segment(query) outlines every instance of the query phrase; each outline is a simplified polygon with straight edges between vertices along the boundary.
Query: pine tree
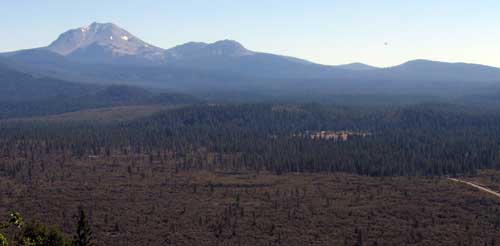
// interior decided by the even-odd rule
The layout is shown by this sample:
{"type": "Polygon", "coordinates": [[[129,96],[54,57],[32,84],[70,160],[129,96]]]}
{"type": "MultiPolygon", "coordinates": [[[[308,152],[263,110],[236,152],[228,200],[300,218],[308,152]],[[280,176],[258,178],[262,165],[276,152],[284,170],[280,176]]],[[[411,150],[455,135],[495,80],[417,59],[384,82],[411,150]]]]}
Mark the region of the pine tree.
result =
{"type": "Polygon", "coordinates": [[[7,246],[8,244],[7,240],[0,232],[0,246],[7,246]]]}
{"type": "Polygon", "coordinates": [[[79,210],[77,226],[76,234],[74,237],[74,245],[77,246],[89,246],[93,245],[92,240],[92,232],[88,222],[87,217],[84,210],[80,206],[79,210]]]}

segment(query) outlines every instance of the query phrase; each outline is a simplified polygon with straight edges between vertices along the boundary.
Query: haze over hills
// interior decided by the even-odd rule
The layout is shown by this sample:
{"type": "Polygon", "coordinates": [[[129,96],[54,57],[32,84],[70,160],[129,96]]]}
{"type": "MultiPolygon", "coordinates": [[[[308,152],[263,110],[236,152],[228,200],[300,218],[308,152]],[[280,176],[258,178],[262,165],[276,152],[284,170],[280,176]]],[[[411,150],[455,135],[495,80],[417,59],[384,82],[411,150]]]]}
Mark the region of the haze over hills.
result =
{"type": "Polygon", "coordinates": [[[122,28],[112,23],[93,23],[87,26],[70,30],[60,35],[56,40],[46,47],[3,53],[0,65],[39,77],[50,77],[70,81],[109,84],[123,83],[138,86],[165,88],[188,91],[215,91],[219,90],[240,91],[294,91],[301,94],[308,89],[323,93],[378,93],[386,91],[405,93],[414,93],[415,87],[423,94],[449,90],[466,92],[481,87],[473,92],[488,90],[500,83],[500,68],[474,64],[437,62],[426,60],[413,60],[397,66],[385,68],[379,68],[360,63],[332,66],[317,64],[303,59],[248,50],[239,42],[232,40],[223,40],[212,43],[190,42],[166,49],[155,46],[144,41],[122,28]]]}
{"type": "Polygon", "coordinates": [[[76,83],[72,83],[58,79],[46,78],[37,78],[31,75],[13,70],[5,66],[0,65],[0,102],[10,101],[19,102],[34,100],[45,98],[63,96],[76,97],[95,92],[100,88],[94,85],[76,83]]]}
{"type": "Polygon", "coordinates": [[[441,1],[315,1],[313,5],[300,1],[224,1],[82,1],[4,1],[0,25],[4,35],[0,44],[0,245],[47,245],[164,246],[220,245],[235,246],[274,245],[500,245],[500,84],[500,50],[494,45],[500,42],[500,32],[495,32],[500,1],[478,4],[469,0],[446,5],[441,1]],[[459,62],[478,61],[499,67],[459,62]]]}

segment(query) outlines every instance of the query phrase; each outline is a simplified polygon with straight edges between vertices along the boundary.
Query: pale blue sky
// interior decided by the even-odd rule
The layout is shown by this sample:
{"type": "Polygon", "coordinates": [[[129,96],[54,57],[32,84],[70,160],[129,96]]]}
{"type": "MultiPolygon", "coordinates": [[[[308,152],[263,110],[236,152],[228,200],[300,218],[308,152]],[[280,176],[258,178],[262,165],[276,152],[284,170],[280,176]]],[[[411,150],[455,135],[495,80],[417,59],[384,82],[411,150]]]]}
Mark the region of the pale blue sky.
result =
{"type": "Polygon", "coordinates": [[[379,66],[388,66],[419,58],[446,61],[461,61],[500,66],[500,0],[422,0],[418,1],[386,0],[347,1],[323,0],[310,1],[288,0],[257,0],[247,1],[225,0],[189,0],[175,1],[143,0],[139,1],[99,0],[72,1],[64,0],[8,0],[2,2],[0,13],[0,28],[2,35],[0,52],[48,45],[61,33],[69,29],[87,25],[94,21],[115,23],[148,42],[160,47],[167,48],[189,41],[211,42],[222,39],[234,39],[253,50],[294,56],[325,64],[339,64],[359,61],[379,66]]]}

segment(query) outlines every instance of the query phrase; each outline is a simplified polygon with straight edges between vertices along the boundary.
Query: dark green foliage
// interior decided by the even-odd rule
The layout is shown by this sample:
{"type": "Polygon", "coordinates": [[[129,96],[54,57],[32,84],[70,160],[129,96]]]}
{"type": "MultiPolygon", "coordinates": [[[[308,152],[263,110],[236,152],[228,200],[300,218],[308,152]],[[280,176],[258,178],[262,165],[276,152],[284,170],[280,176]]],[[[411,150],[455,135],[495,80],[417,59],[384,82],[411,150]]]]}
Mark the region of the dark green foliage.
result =
{"type": "Polygon", "coordinates": [[[74,237],[73,242],[75,246],[89,246],[93,245],[92,240],[92,232],[85,213],[83,209],[79,207],[79,210],[77,218],[78,219],[76,233],[74,237]]]}
{"type": "MultiPolygon", "coordinates": [[[[12,234],[11,238],[15,241],[13,245],[26,246],[68,246],[72,245],[71,241],[67,239],[65,235],[56,228],[50,228],[38,222],[26,223],[25,224],[24,220],[18,212],[14,212],[10,214],[10,219],[4,224],[0,228],[1,229],[7,229],[12,226],[15,230],[11,230],[12,234]]],[[[8,245],[7,238],[0,233],[0,246],[4,246],[8,245]]]]}
{"type": "MultiPolygon", "coordinates": [[[[477,169],[487,168],[494,169],[500,168],[500,114],[496,112],[481,112],[473,109],[450,105],[431,104],[392,109],[382,109],[328,106],[315,104],[291,105],[256,104],[252,105],[198,105],[169,110],[150,117],[130,122],[104,125],[27,123],[11,125],[7,124],[0,127],[4,151],[12,153],[17,151],[12,143],[24,139],[39,139],[44,149],[69,149],[73,155],[80,156],[99,154],[106,149],[117,149],[124,153],[130,151],[150,154],[165,149],[174,152],[178,165],[176,170],[211,169],[268,171],[278,174],[292,172],[345,172],[376,176],[395,175],[449,175],[464,173],[474,174],[477,169]],[[372,133],[367,137],[352,137],[347,141],[322,140],[293,136],[315,131],[344,129],[372,133]],[[204,157],[193,158],[194,153],[212,153],[216,157],[209,167],[204,157]]],[[[17,144],[37,145],[36,141],[28,141],[17,144]]]]}
{"type": "Polygon", "coordinates": [[[24,225],[24,221],[20,214],[17,212],[13,212],[10,214],[10,218],[8,222],[9,224],[13,225],[18,228],[22,228],[24,225]]]}
{"type": "Polygon", "coordinates": [[[0,233],[0,246],[8,246],[8,242],[4,235],[0,233]]]}
{"type": "Polygon", "coordinates": [[[70,240],[69,240],[58,230],[54,228],[48,228],[44,225],[39,223],[29,223],[23,228],[21,233],[16,240],[18,245],[47,246],[68,246],[72,245],[70,240]]]}

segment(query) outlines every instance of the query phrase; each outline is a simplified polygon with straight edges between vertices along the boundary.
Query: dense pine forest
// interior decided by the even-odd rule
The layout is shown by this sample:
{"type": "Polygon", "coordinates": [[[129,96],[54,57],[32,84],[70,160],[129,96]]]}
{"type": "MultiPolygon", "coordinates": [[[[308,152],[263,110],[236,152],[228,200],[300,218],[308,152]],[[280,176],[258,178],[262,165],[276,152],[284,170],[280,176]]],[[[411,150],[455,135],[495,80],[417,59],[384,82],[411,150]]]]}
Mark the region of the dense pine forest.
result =
{"type": "MultiPolygon", "coordinates": [[[[76,111],[65,107],[59,113],[21,114],[0,120],[0,221],[9,221],[8,215],[18,211],[30,222],[19,228],[7,223],[0,232],[9,243],[31,242],[35,245],[185,245],[275,245],[427,245],[495,245],[500,239],[500,203],[496,197],[447,179],[453,177],[478,183],[497,191],[500,183],[500,111],[443,103],[383,106],[377,105],[364,106],[311,103],[238,103],[206,102],[183,96],[132,92],[108,97],[99,104],[86,105],[82,97],[76,111]],[[78,206],[88,214],[88,221],[75,223],[78,206]],[[76,240],[83,240],[87,244],[75,244],[76,240]]],[[[129,87],[117,87],[122,92],[127,92],[129,87]]]]}
{"type": "MultiPolygon", "coordinates": [[[[41,121],[5,121],[0,129],[2,154],[6,157],[52,153],[75,155],[82,157],[106,155],[116,151],[148,154],[152,160],[162,159],[165,152],[173,152],[181,170],[199,170],[268,171],[275,173],[346,172],[356,174],[375,176],[408,175],[442,175],[473,174],[479,169],[500,169],[500,114],[493,111],[482,111],[464,107],[444,104],[427,104],[388,108],[345,107],[314,104],[293,105],[261,104],[200,104],[169,109],[143,118],[122,122],[105,124],[73,122],[48,123],[41,121]],[[309,138],[306,134],[310,132],[343,130],[370,133],[365,137],[353,136],[346,140],[309,138]]],[[[13,171],[3,165],[1,169],[4,173],[13,171]]]]}

